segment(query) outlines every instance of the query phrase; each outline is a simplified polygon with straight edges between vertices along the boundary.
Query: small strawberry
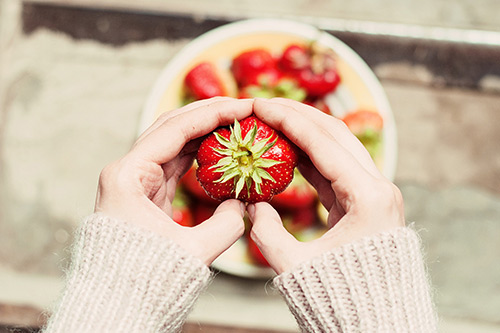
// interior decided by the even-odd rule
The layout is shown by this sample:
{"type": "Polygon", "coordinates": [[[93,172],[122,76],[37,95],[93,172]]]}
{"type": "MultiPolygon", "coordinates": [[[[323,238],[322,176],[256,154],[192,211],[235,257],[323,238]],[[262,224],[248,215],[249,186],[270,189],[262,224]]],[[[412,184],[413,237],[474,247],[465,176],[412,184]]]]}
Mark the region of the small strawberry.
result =
{"type": "Polygon", "coordinates": [[[247,237],[247,247],[248,253],[253,263],[254,263],[259,266],[267,267],[271,267],[270,266],[266,258],[265,258],[255,242],[249,237],[247,237]]]}
{"type": "Polygon", "coordinates": [[[194,220],[188,203],[188,199],[184,193],[179,189],[177,189],[174,199],[172,203],[172,219],[179,224],[183,226],[192,227],[194,224],[194,220]]]}
{"type": "Polygon", "coordinates": [[[310,97],[320,97],[335,90],[340,82],[340,77],[337,70],[335,57],[332,51],[328,49],[324,49],[313,43],[309,46],[303,45],[293,44],[287,47],[283,53],[279,61],[279,65],[284,72],[288,73],[297,79],[301,86],[305,89],[310,97]]]}
{"type": "Polygon", "coordinates": [[[379,113],[374,111],[364,110],[356,110],[345,115],[343,120],[352,132],[356,135],[361,135],[367,131],[380,132],[383,128],[383,119],[379,113]]]}
{"type": "Polygon", "coordinates": [[[254,116],[250,116],[239,122],[235,120],[233,127],[221,127],[204,139],[199,148],[196,159],[199,166],[197,170],[197,178],[204,189],[213,198],[221,201],[231,198],[236,198],[246,202],[269,201],[274,195],[283,191],[292,181],[294,170],[297,163],[297,156],[296,147],[281,133],[273,129],[254,116]]]}
{"type": "Polygon", "coordinates": [[[296,170],[292,181],[288,187],[282,192],[274,196],[270,203],[277,209],[298,210],[314,205],[317,197],[317,193],[315,190],[300,173],[296,170]]]}
{"type": "Polygon", "coordinates": [[[246,86],[250,84],[259,84],[262,79],[270,81],[271,85],[278,78],[279,73],[276,69],[276,61],[269,51],[262,49],[255,49],[253,50],[245,51],[234,58],[232,62],[231,69],[234,77],[239,86],[246,86]]]}
{"type": "Polygon", "coordinates": [[[209,62],[202,62],[191,69],[187,74],[184,81],[189,95],[196,100],[211,98],[217,96],[226,96],[227,94],[226,90],[215,66],[209,62]]]}
{"type": "Polygon", "coordinates": [[[195,199],[211,204],[218,204],[219,202],[210,197],[205,191],[202,187],[197,179],[196,174],[196,167],[192,166],[180,180],[179,182],[188,194],[192,195],[195,199]]]}
{"type": "Polygon", "coordinates": [[[205,202],[199,202],[192,204],[193,224],[197,225],[205,221],[211,217],[212,217],[217,207],[216,205],[212,205],[205,202]]]}
{"type": "Polygon", "coordinates": [[[373,158],[378,154],[381,148],[383,124],[383,119],[378,112],[365,110],[357,110],[349,113],[342,119],[351,131],[363,144],[373,158]]]}
{"type": "Polygon", "coordinates": [[[327,114],[331,115],[333,114],[329,106],[323,98],[317,98],[319,99],[310,100],[310,99],[303,101],[303,103],[314,107],[319,110],[327,114]]]}
{"type": "Polygon", "coordinates": [[[280,215],[281,215],[284,227],[293,235],[303,231],[313,226],[317,223],[317,217],[316,206],[312,205],[297,210],[285,212],[281,212],[280,215]]]}
{"type": "Polygon", "coordinates": [[[272,84],[270,84],[263,82],[259,85],[249,85],[242,88],[239,93],[239,98],[257,98],[255,97],[266,98],[281,97],[290,99],[302,102],[306,96],[305,90],[298,86],[297,81],[284,77],[272,84]]]}

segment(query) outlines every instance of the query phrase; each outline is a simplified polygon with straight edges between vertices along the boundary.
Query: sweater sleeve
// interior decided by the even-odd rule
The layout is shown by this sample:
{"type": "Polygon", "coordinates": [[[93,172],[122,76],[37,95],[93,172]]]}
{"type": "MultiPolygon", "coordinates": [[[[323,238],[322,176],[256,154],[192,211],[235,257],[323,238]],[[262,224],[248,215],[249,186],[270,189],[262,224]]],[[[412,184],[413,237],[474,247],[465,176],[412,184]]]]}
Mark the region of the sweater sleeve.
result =
{"type": "Polygon", "coordinates": [[[420,238],[412,229],[404,227],[362,239],[353,243],[345,245],[300,265],[291,271],[280,274],[273,282],[284,297],[302,332],[437,332],[437,316],[431,299],[430,288],[421,252],[420,238]]]}
{"type": "Polygon", "coordinates": [[[188,313],[199,295],[209,283],[212,274],[206,265],[171,241],[145,230],[101,215],[94,214],[87,218],[79,230],[73,249],[71,266],[67,274],[65,289],[57,306],[44,331],[49,332],[175,332],[180,330],[188,313]]]}

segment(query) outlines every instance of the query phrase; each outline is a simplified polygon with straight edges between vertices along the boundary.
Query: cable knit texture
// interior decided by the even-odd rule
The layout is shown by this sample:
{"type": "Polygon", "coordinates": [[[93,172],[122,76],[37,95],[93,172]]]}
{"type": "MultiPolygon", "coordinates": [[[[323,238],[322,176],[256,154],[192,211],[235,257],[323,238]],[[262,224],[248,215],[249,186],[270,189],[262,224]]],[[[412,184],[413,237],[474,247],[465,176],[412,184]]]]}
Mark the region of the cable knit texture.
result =
{"type": "Polygon", "coordinates": [[[101,215],[94,214],[87,218],[79,230],[73,250],[72,263],[68,273],[65,290],[57,307],[43,332],[174,332],[179,331],[198,296],[208,284],[212,274],[206,265],[171,241],[145,230],[101,215]]]}
{"type": "Polygon", "coordinates": [[[365,238],[343,246],[305,263],[288,272],[283,273],[274,279],[274,283],[284,297],[296,319],[302,332],[437,332],[437,319],[430,295],[429,284],[422,257],[420,240],[416,232],[409,228],[397,228],[392,231],[365,238]]]}

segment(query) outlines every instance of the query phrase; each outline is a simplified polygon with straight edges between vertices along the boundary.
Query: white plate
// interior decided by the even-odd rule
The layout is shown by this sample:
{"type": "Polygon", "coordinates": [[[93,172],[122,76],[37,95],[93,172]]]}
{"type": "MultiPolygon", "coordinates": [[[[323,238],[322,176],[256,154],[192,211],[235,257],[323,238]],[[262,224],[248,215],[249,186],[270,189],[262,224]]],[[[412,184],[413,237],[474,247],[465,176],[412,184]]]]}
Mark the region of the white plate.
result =
{"type": "MultiPolygon", "coordinates": [[[[328,103],[335,109],[338,116],[358,108],[370,109],[378,111],[384,120],[383,139],[383,155],[377,164],[385,176],[392,180],[395,176],[397,157],[397,134],[392,112],[383,88],[374,74],[358,54],[337,38],[310,25],[288,20],[274,19],[251,19],[228,24],[210,31],[193,40],[171,59],[161,73],[151,92],[143,110],[138,134],[142,133],[162,113],[180,107],[182,103],[182,94],[183,80],[188,70],[201,61],[212,61],[229,73],[230,59],[245,50],[261,47],[267,48],[272,52],[280,52],[290,43],[314,41],[332,49],[336,53],[341,77],[341,83],[335,93],[328,96],[328,103]]],[[[268,278],[273,276],[272,270],[253,265],[247,259],[244,241],[240,240],[213,263],[214,267],[228,273],[241,276],[257,278],[268,278]]]]}

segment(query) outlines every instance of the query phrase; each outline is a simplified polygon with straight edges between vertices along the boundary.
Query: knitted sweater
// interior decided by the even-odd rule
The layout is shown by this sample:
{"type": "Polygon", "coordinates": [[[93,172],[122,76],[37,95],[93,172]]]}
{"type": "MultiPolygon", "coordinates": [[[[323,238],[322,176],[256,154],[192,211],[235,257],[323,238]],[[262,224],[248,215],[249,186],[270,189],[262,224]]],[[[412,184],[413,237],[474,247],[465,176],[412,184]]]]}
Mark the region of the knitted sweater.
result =
{"type": "MultiPolygon", "coordinates": [[[[66,278],[66,287],[43,332],[179,332],[197,298],[210,282],[212,274],[206,265],[171,241],[139,228],[99,215],[90,215],[79,230],[73,249],[72,263],[66,278]]],[[[433,309],[421,254],[419,240],[415,232],[407,228],[399,228],[390,232],[367,238],[331,251],[275,278],[274,283],[282,294],[303,332],[435,332],[437,320],[433,309]]]]}

